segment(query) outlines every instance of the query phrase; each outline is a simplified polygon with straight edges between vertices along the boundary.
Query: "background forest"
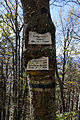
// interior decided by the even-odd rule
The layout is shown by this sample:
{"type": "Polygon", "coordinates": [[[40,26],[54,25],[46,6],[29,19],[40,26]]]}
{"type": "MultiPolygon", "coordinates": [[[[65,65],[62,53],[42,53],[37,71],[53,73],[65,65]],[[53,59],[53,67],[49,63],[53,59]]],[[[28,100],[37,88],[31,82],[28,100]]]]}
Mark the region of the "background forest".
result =
{"type": "MultiPolygon", "coordinates": [[[[22,8],[21,2],[18,0],[0,0],[0,120],[29,120],[29,98],[27,81],[26,72],[24,68],[24,63],[23,56],[22,51],[23,53],[23,45],[24,41],[23,30],[24,26],[22,8]]],[[[50,3],[51,16],[56,28],[56,63],[57,61],[56,68],[56,106],[57,116],[56,120],[77,120],[77,116],[79,120],[80,120],[79,116],[80,108],[79,102],[80,86],[80,1],[78,0],[51,0],[50,3]]]]}

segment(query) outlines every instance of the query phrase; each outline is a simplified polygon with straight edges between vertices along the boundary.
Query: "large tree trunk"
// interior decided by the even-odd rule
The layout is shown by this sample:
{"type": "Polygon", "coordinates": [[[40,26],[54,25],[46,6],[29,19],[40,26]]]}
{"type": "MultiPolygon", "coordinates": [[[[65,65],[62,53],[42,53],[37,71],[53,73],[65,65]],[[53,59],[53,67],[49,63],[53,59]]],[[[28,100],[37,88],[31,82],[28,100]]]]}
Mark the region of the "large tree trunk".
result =
{"type": "Polygon", "coordinates": [[[24,53],[25,66],[27,67],[28,62],[33,59],[37,59],[37,60],[43,57],[44,58],[48,58],[47,61],[49,64],[48,69],[43,69],[45,70],[40,69],[30,70],[28,68],[27,72],[29,84],[30,100],[30,110],[31,120],[56,120],[56,114],[55,116],[56,111],[55,102],[55,61],[56,57],[55,50],[55,28],[50,16],[49,1],[50,0],[21,0],[23,8],[24,24],[24,36],[25,40],[24,45],[24,53]],[[29,44],[30,38],[30,33],[37,38],[35,35],[35,32],[40,39],[41,39],[40,36],[44,37],[45,35],[46,37],[46,32],[49,39],[51,36],[51,42],[48,44],[43,43],[39,44],[29,44]],[[49,58],[49,62],[48,60],[49,58]]]}

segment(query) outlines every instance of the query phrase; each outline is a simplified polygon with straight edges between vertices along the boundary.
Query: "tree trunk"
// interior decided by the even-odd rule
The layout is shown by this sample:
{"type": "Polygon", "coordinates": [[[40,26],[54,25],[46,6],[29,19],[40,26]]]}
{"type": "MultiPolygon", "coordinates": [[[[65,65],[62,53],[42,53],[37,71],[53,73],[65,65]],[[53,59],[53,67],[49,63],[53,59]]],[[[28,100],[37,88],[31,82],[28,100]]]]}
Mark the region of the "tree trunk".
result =
{"type": "Polygon", "coordinates": [[[28,65],[31,60],[33,60],[33,64],[36,62],[32,69],[35,69],[33,70],[27,68],[27,76],[29,84],[30,102],[30,110],[31,120],[56,120],[55,97],[55,63],[56,59],[55,44],[55,28],[50,16],[49,4],[49,0],[21,0],[23,8],[24,24],[24,35],[25,39],[24,46],[23,45],[24,49],[23,55],[24,53],[25,68],[28,65]],[[40,69],[38,69],[34,66],[37,66],[38,68],[37,62],[41,61],[42,58],[42,61],[45,57],[46,61],[43,61],[48,65],[45,66],[43,64],[43,68],[41,68],[42,62],[40,66],[40,63],[39,62],[40,67],[40,69]],[[51,42],[46,40],[46,44],[45,42],[46,36],[48,36],[48,38],[51,38],[51,42]],[[35,40],[34,39],[31,43],[30,40],[32,37],[30,39],[30,34],[32,34],[32,35],[35,40]],[[32,42],[37,42],[33,44],[32,42]],[[49,43],[48,45],[47,43],[48,41],[49,43]],[[39,40],[38,41],[38,42],[35,41],[39,40]],[[40,41],[41,39],[42,41],[42,42],[40,41]],[[48,64],[48,62],[49,63],[49,67],[48,64]],[[46,68],[45,68],[46,66],[48,67],[46,68]],[[41,36],[43,37],[40,37],[41,36]],[[41,43],[38,43],[39,42],[41,43]]]}

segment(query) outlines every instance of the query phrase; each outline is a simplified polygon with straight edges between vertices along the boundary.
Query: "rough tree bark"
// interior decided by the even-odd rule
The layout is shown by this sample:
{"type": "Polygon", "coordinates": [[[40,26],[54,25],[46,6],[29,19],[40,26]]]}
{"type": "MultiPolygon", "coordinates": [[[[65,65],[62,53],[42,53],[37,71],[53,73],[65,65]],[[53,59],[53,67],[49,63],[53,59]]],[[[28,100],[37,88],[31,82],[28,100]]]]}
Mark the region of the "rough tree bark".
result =
{"type": "Polygon", "coordinates": [[[24,36],[25,40],[24,45],[25,49],[23,53],[24,55],[25,67],[27,67],[27,63],[31,60],[33,59],[37,59],[43,57],[48,57],[49,59],[49,70],[27,70],[28,79],[29,83],[30,101],[30,110],[31,120],[56,120],[56,116],[55,97],[55,71],[56,63],[55,65],[56,58],[55,45],[55,28],[53,23],[51,19],[49,5],[49,0],[21,0],[23,8],[24,24],[24,36]],[[33,44],[28,44],[29,42],[29,32],[31,31],[36,32],[41,35],[47,33],[47,32],[50,33],[51,37],[52,44],[50,45],[41,44],[37,44],[31,45],[33,44]]]}

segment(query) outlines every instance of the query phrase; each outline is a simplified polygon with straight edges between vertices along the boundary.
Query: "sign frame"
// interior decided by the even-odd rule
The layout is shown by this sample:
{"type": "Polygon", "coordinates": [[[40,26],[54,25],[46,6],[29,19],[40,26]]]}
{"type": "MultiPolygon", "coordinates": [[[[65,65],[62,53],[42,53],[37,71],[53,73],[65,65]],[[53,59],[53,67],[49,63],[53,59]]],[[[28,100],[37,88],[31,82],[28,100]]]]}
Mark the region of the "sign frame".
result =
{"type": "Polygon", "coordinates": [[[49,57],[42,57],[38,59],[33,59],[28,62],[27,65],[27,70],[49,70],[49,57]]]}
{"type": "Polygon", "coordinates": [[[52,45],[51,36],[52,35],[48,32],[43,34],[40,34],[36,32],[30,31],[29,34],[29,40],[28,44],[31,45],[36,45],[34,44],[38,45],[36,44],[45,45],[52,45]]]}

